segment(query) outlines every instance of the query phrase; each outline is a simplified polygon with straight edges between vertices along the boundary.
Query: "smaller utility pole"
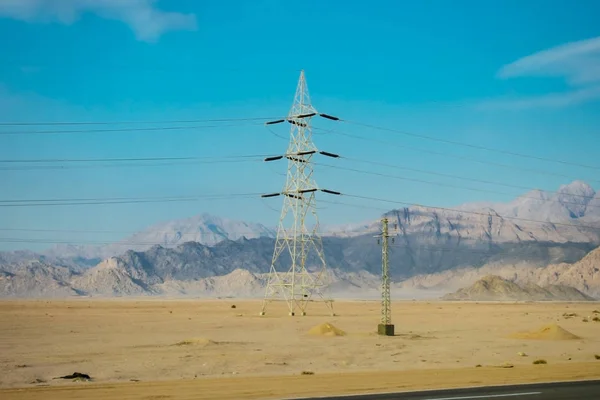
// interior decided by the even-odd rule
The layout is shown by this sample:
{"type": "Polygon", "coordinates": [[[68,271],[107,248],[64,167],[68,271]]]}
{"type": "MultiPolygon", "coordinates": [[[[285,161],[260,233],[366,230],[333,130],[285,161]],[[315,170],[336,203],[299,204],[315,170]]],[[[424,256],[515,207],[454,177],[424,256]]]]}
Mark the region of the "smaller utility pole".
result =
{"type": "MultiPolygon", "coordinates": [[[[394,326],[391,321],[391,306],[390,283],[389,275],[388,242],[388,238],[391,237],[388,228],[388,219],[384,217],[382,220],[382,233],[376,237],[381,238],[382,252],[382,282],[381,293],[382,297],[381,310],[381,320],[378,326],[378,335],[394,336],[394,326]]],[[[392,236],[392,242],[394,239],[392,236]]]]}

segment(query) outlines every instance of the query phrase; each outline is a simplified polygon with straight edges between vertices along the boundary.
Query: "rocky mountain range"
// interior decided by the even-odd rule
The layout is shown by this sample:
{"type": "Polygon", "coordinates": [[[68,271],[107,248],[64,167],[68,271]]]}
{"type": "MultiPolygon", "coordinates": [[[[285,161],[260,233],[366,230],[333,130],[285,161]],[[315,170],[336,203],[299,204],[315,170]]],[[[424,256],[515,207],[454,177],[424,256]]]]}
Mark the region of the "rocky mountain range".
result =
{"type": "MultiPolygon", "coordinates": [[[[445,236],[457,240],[471,240],[477,242],[510,243],[533,241],[564,243],[571,242],[600,244],[600,192],[596,193],[590,185],[581,181],[575,181],[570,184],[561,186],[558,191],[550,193],[538,190],[531,191],[508,203],[480,203],[466,204],[452,208],[431,208],[416,206],[389,211],[386,215],[394,225],[400,235],[419,233],[425,237],[445,236]]],[[[379,221],[372,221],[367,223],[347,226],[345,230],[334,236],[354,236],[379,230],[379,221]]]]}
{"type": "MultiPolygon", "coordinates": [[[[0,268],[0,295],[12,297],[59,297],[77,295],[107,296],[158,295],[185,295],[204,296],[217,295],[240,296],[260,296],[263,292],[275,240],[268,238],[220,242],[214,246],[207,246],[194,242],[185,243],[175,248],[154,247],[144,252],[128,251],[123,255],[109,258],[90,268],[77,269],[35,261],[15,263],[0,268]]],[[[408,293],[419,292],[424,295],[447,293],[451,288],[447,284],[467,271],[473,278],[484,271],[507,271],[518,262],[527,265],[520,270],[525,281],[528,275],[539,281],[550,278],[539,271],[552,271],[552,277],[561,272],[565,277],[590,276],[580,282],[584,292],[591,294],[600,290],[593,253],[584,256],[589,249],[573,244],[540,243],[510,244],[478,251],[458,247],[450,251],[439,251],[425,247],[395,247],[390,257],[391,275],[397,283],[395,287],[406,297],[408,293]],[[576,264],[560,264],[555,268],[546,266],[552,262],[573,261],[583,258],[576,264]],[[479,269],[472,265],[482,265],[479,269]],[[431,273],[423,275],[423,270],[431,273]]],[[[369,293],[374,293],[378,287],[382,252],[371,236],[351,238],[325,238],[324,242],[329,251],[325,256],[334,276],[330,288],[342,298],[354,293],[363,297],[369,293]]],[[[282,256],[279,270],[286,270],[290,264],[290,259],[282,256]]],[[[317,265],[314,256],[307,261],[312,265],[317,265]]]]}
{"type": "MultiPolygon", "coordinates": [[[[459,288],[450,286],[452,282],[460,282],[460,288],[473,283],[485,270],[487,275],[499,270],[504,278],[511,271],[519,276],[542,280],[543,274],[537,275],[533,272],[549,265],[569,265],[578,261],[600,244],[600,211],[600,197],[588,184],[576,181],[551,194],[539,191],[530,192],[507,204],[468,204],[450,209],[411,207],[386,212],[396,236],[392,245],[390,262],[392,276],[402,290],[438,290],[447,292],[459,288]]],[[[261,224],[233,221],[204,214],[193,218],[158,224],[112,245],[104,246],[65,246],[53,248],[41,254],[25,251],[0,253],[0,295],[42,295],[51,291],[74,294],[107,295],[190,293],[211,293],[235,271],[247,271],[258,286],[269,267],[273,251],[275,231],[261,224]],[[37,287],[47,281],[47,290],[37,287]]],[[[376,277],[381,271],[381,249],[372,235],[380,230],[380,221],[376,221],[328,229],[334,232],[323,239],[327,264],[338,274],[335,284],[341,291],[356,288],[377,287],[379,281],[364,277],[376,277]]],[[[596,290],[581,281],[571,285],[589,294],[596,290]]],[[[291,264],[284,251],[278,268],[285,269],[291,264]]],[[[314,254],[309,254],[307,264],[312,267],[320,262],[314,254]]]]}
{"type": "MultiPolygon", "coordinates": [[[[418,237],[423,244],[439,243],[444,240],[448,242],[470,241],[477,245],[526,242],[583,243],[600,244],[600,192],[596,193],[591,186],[581,181],[576,181],[560,187],[556,192],[530,191],[508,203],[469,203],[449,209],[435,209],[417,206],[393,210],[386,214],[399,237],[418,237]]],[[[26,251],[12,252],[0,252],[0,263],[10,259],[14,261],[32,260],[67,263],[72,262],[85,266],[95,265],[103,259],[122,254],[128,250],[144,251],[155,245],[171,248],[190,241],[212,246],[224,240],[251,239],[260,237],[275,238],[277,229],[257,223],[232,220],[205,214],[188,218],[158,223],[113,244],[99,246],[59,245],[38,254],[26,251]]],[[[353,223],[325,228],[328,236],[343,238],[370,235],[380,230],[379,219],[362,223],[353,223]]]]}

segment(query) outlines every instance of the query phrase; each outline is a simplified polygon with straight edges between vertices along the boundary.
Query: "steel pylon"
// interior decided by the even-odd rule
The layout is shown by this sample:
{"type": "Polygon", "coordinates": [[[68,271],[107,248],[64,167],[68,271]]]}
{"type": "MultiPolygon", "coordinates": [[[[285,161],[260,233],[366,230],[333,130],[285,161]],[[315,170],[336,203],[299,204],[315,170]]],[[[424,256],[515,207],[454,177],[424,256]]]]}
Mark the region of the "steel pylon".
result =
{"type": "MultiPolygon", "coordinates": [[[[316,206],[316,192],[321,191],[332,194],[340,193],[318,188],[313,178],[313,165],[311,161],[314,155],[318,153],[332,157],[339,157],[331,153],[319,152],[312,140],[311,119],[318,114],[311,102],[303,70],[298,83],[293,104],[286,119],[272,122],[277,123],[287,121],[291,127],[289,144],[285,155],[271,158],[266,161],[284,158],[288,160],[286,183],[281,193],[262,196],[267,197],[283,195],[284,199],[279,221],[276,240],[264,298],[260,315],[265,315],[267,304],[273,300],[282,299],[286,301],[291,317],[297,314],[305,315],[308,304],[316,297],[325,303],[333,316],[333,300],[325,296],[324,289],[331,281],[325,258],[322,240],[319,231],[319,222],[316,206]],[[291,264],[289,268],[281,267],[285,258],[291,264]],[[316,267],[311,272],[307,267],[307,262],[316,267]]],[[[325,118],[334,119],[333,117],[322,114],[325,118]]]]}
{"type": "Polygon", "coordinates": [[[382,244],[382,272],[381,295],[381,317],[380,322],[378,325],[378,333],[381,335],[394,336],[394,326],[391,319],[391,299],[390,284],[389,261],[389,238],[391,237],[394,243],[394,237],[389,233],[388,218],[384,217],[382,220],[382,227],[381,234],[377,236],[382,244]]]}

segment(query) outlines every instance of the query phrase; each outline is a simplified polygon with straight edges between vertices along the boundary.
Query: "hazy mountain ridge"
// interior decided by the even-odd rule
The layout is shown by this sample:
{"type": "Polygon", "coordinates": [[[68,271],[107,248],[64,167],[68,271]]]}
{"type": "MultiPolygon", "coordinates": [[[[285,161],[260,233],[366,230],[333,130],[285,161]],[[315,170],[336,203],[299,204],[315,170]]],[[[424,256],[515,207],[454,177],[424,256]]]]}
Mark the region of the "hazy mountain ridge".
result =
{"type": "MultiPolygon", "coordinates": [[[[461,243],[467,240],[476,245],[525,242],[588,243],[600,245],[600,229],[590,229],[590,225],[600,224],[600,193],[596,193],[593,188],[584,182],[575,181],[570,184],[561,186],[555,194],[534,190],[508,203],[469,203],[449,209],[433,209],[421,207],[410,207],[389,211],[386,215],[390,220],[392,231],[399,235],[400,243],[406,242],[405,236],[420,237],[419,243],[440,243],[444,239],[461,243]],[[531,220],[547,221],[539,224],[531,220]]],[[[122,254],[129,250],[144,251],[155,245],[172,248],[186,242],[196,242],[211,246],[225,240],[237,240],[243,237],[249,239],[262,237],[275,238],[276,231],[261,224],[233,220],[204,214],[198,216],[155,224],[116,243],[102,246],[60,245],[38,254],[28,251],[0,252],[0,262],[36,260],[64,265],[75,264],[84,267],[95,265],[103,259],[122,254]]],[[[329,236],[341,238],[356,237],[380,231],[380,220],[374,220],[328,227],[329,236]]]]}
{"type": "Polygon", "coordinates": [[[15,265],[30,262],[37,262],[68,267],[74,270],[79,270],[89,266],[95,266],[100,260],[91,260],[67,257],[60,257],[50,256],[28,250],[18,250],[14,251],[10,251],[0,252],[0,266],[15,265]]]}
{"type": "MultiPolygon", "coordinates": [[[[263,273],[254,273],[244,269],[236,269],[223,275],[183,280],[160,276],[145,269],[142,264],[130,265],[117,258],[111,258],[104,261],[97,266],[82,273],[76,273],[65,268],[59,268],[49,265],[22,265],[15,269],[15,273],[0,270],[0,297],[17,298],[61,298],[77,296],[107,297],[164,295],[175,296],[218,297],[246,297],[250,298],[263,297],[269,274],[263,273]],[[61,271],[57,275],[56,270],[61,271]]],[[[331,279],[329,289],[331,294],[357,293],[377,295],[376,289],[379,277],[365,273],[347,273],[339,271],[330,271],[331,279]]]]}
{"type": "MultiPolygon", "coordinates": [[[[396,234],[390,257],[391,274],[402,289],[427,288],[431,290],[454,290],[472,283],[483,273],[511,274],[535,282],[552,279],[534,268],[552,265],[557,276],[566,277],[569,264],[580,260],[600,243],[600,229],[590,229],[589,224],[600,221],[600,195],[584,182],[575,181],[553,194],[536,190],[507,204],[466,204],[454,210],[434,210],[421,207],[410,207],[388,212],[391,232],[396,234]],[[540,224],[526,220],[532,218],[551,221],[540,224]]],[[[22,292],[27,288],[36,293],[35,284],[49,278],[48,285],[63,285],[61,290],[70,287],[83,293],[135,295],[140,294],[159,294],[165,291],[210,290],[222,283],[210,283],[212,278],[227,276],[237,270],[245,270],[257,277],[269,271],[276,232],[262,225],[224,219],[204,214],[200,216],[155,225],[117,244],[100,247],[63,246],[41,254],[25,251],[0,253],[0,271],[5,282],[12,281],[10,289],[5,285],[2,294],[22,292]],[[185,241],[185,231],[206,242],[185,241]],[[48,278],[31,268],[49,268],[48,278]],[[56,267],[73,275],[56,277],[56,267]],[[112,255],[101,259],[102,253],[112,255]]],[[[380,275],[381,250],[372,234],[380,230],[380,220],[346,225],[334,235],[323,238],[326,259],[330,269],[340,271],[336,285],[345,288],[378,286],[370,277],[380,275]]],[[[587,293],[595,292],[597,283],[576,282],[578,272],[570,272],[569,284],[587,293]]],[[[285,251],[279,259],[279,269],[287,269],[291,262],[285,251]]],[[[312,252],[307,259],[308,267],[320,264],[312,252]]],[[[590,269],[578,278],[595,279],[590,269]]]]}
{"type": "MultiPolygon", "coordinates": [[[[477,241],[501,243],[531,241],[540,241],[561,243],[572,242],[600,244],[600,229],[590,229],[589,225],[600,220],[600,193],[596,193],[592,187],[581,181],[575,181],[570,184],[561,186],[557,192],[553,194],[535,189],[508,203],[472,203],[446,209],[434,209],[422,207],[408,207],[391,211],[385,214],[400,235],[417,233],[435,235],[445,235],[459,239],[468,239],[477,241]]],[[[350,236],[380,231],[379,220],[370,223],[351,226],[344,232],[339,232],[337,236],[350,236]]]]}
{"type": "Polygon", "coordinates": [[[593,297],[600,298],[600,246],[589,253],[579,261],[572,263],[560,263],[541,266],[526,262],[512,263],[492,262],[480,268],[470,267],[444,271],[439,273],[418,275],[401,282],[400,287],[407,289],[413,288],[430,289],[441,291],[451,291],[471,285],[480,278],[492,274],[519,284],[533,283],[540,286],[557,285],[563,285],[573,287],[593,297]]]}
{"type": "Polygon", "coordinates": [[[5,297],[63,297],[78,296],[84,293],[72,287],[69,281],[78,273],[68,268],[33,261],[3,267],[0,271],[0,296],[5,297]]]}
{"type": "Polygon", "coordinates": [[[234,241],[243,238],[276,237],[276,231],[261,224],[234,220],[215,216],[204,213],[193,217],[163,222],[153,225],[114,244],[100,246],[88,245],[59,245],[42,253],[46,256],[58,258],[79,258],[97,261],[124,253],[129,250],[143,251],[157,245],[168,248],[172,248],[187,242],[197,242],[208,246],[212,246],[224,240],[230,240],[234,241]]]}
{"type": "Polygon", "coordinates": [[[494,275],[487,275],[478,280],[469,287],[462,288],[452,293],[447,294],[441,298],[444,300],[493,301],[592,301],[595,299],[583,293],[575,288],[564,285],[547,285],[543,287],[530,282],[520,285],[510,280],[494,275]]]}
{"type": "MultiPolygon", "coordinates": [[[[36,262],[5,265],[0,267],[4,277],[0,289],[0,296],[40,296],[44,293],[35,287],[57,287],[57,294],[67,295],[120,296],[174,294],[195,294],[207,295],[225,292],[233,296],[235,283],[229,276],[236,271],[247,271],[246,275],[240,276],[255,283],[239,282],[242,286],[258,288],[266,282],[266,274],[269,270],[274,243],[273,239],[260,238],[251,240],[225,241],[211,247],[192,242],[183,244],[175,248],[154,247],[144,252],[129,251],[120,256],[110,258],[91,268],[78,270],[36,262]]],[[[433,251],[428,247],[418,245],[395,248],[390,257],[391,276],[397,282],[420,273],[435,272],[443,275],[454,268],[460,271],[473,265],[483,265],[491,263],[506,265],[516,260],[528,260],[529,265],[545,266],[554,261],[577,261],[588,252],[582,244],[520,243],[493,247],[476,251],[458,245],[452,249],[447,244],[445,251],[433,251]]],[[[372,292],[378,289],[381,264],[381,249],[370,235],[356,238],[324,238],[326,257],[334,279],[331,289],[339,292],[372,292]]],[[[278,270],[288,270],[290,263],[290,257],[282,256],[278,270]]],[[[423,289],[428,285],[414,286],[399,284],[398,288],[405,290],[423,289]]],[[[308,266],[319,265],[314,255],[307,260],[308,266]]],[[[428,287],[434,291],[440,288],[428,287]]],[[[414,241],[409,237],[409,244],[414,241]]]]}

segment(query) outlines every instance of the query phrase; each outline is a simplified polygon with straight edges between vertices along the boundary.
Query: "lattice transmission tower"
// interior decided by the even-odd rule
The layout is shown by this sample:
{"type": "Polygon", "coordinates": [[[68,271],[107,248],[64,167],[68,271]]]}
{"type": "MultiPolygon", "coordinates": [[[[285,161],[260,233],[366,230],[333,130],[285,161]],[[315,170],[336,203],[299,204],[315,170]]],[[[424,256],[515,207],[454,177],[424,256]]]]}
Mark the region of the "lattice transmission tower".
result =
{"type": "Polygon", "coordinates": [[[382,246],[382,274],[381,297],[381,319],[378,325],[378,335],[394,336],[394,326],[391,319],[391,297],[390,284],[389,261],[389,238],[391,238],[394,243],[394,236],[389,233],[388,219],[384,217],[382,220],[382,230],[380,234],[375,237],[379,237],[378,241],[382,246]]]}
{"type": "Polygon", "coordinates": [[[281,195],[284,197],[265,295],[260,315],[265,315],[267,305],[271,300],[284,299],[289,309],[289,315],[294,316],[297,311],[302,315],[306,315],[307,306],[315,295],[321,299],[333,315],[333,300],[324,295],[324,287],[331,281],[325,258],[322,240],[319,231],[319,222],[316,206],[316,192],[322,192],[338,196],[340,192],[319,188],[313,178],[313,169],[312,158],[317,154],[338,159],[337,154],[318,150],[312,139],[311,119],[316,116],[332,120],[340,120],[330,115],[318,113],[311,103],[303,70],[299,79],[293,104],[287,118],[266,123],[270,125],[288,122],[291,127],[289,144],[285,154],[266,158],[265,161],[288,159],[287,179],[282,192],[262,195],[262,197],[273,197],[281,195]],[[310,272],[307,263],[311,264],[316,269],[310,272]],[[284,267],[286,260],[290,264],[288,269],[284,267]]]}

